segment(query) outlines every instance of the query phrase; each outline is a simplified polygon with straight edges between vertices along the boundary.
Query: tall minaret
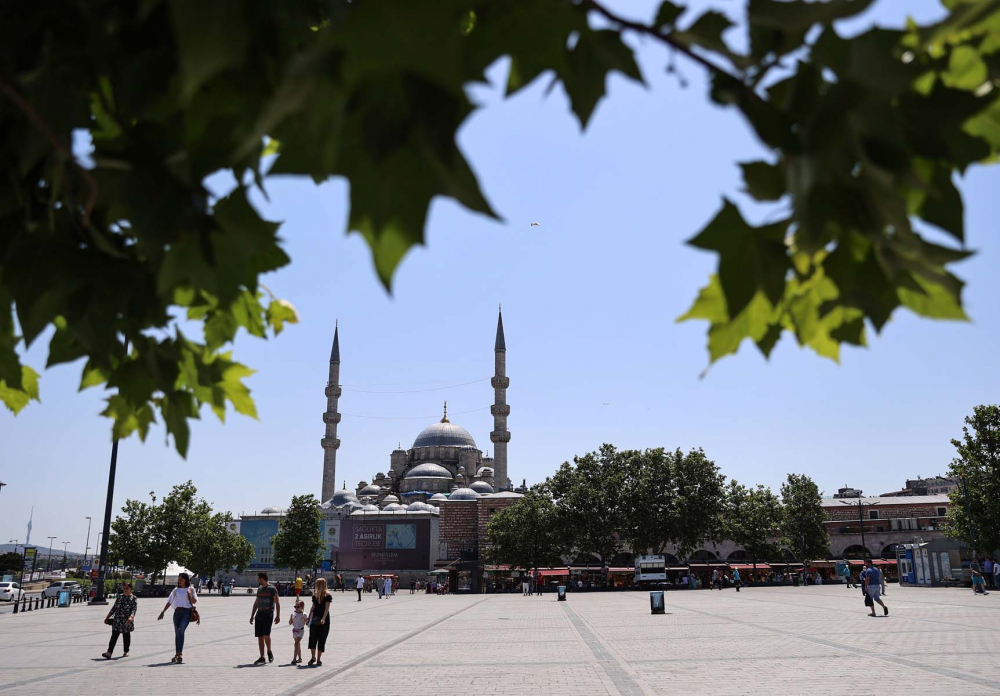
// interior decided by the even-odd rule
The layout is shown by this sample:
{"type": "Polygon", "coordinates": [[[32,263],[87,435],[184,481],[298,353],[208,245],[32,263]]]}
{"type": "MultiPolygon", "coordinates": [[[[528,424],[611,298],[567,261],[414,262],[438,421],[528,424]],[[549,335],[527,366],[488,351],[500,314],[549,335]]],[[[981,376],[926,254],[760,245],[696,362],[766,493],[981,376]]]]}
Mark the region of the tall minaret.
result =
{"type": "Polygon", "coordinates": [[[510,408],[506,401],[506,391],[509,385],[509,379],[506,375],[506,366],[505,355],[506,351],[501,309],[498,315],[498,321],[495,345],[495,374],[491,381],[493,387],[495,391],[495,401],[491,408],[491,412],[494,418],[494,429],[490,434],[490,439],[494,446],[494,478],[496,490],[508,490],[507,455],[507,444],[511,437],[507,427],[507,418],[510,412],[510,408]]]}
{"type": "Polygon", "coordinates": [[[340,367],[339,328],[336,324],[330,360],[329,371],[329,380],[325,390],[327,401],[327,408],[322,420],[325,424],[325,435],[321,442],[324,453],[323,475],[321,501],[325,502],[331,499],[336,491],[336,454],[341,442],[337,437],[337,427],[342,415],[338,412],[338,401],[342,391],[339,382],[340,367]]]}

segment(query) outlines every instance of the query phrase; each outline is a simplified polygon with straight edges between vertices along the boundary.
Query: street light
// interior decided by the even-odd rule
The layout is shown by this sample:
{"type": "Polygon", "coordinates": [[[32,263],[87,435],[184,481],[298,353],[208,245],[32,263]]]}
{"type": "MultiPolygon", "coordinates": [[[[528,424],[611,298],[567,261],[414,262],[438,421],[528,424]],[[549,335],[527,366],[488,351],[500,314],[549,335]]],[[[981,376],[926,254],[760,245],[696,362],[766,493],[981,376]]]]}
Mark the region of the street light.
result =
{"type": "Polygon", "coordinates": [[[91,530],[91,517],[87,515],[88,526],[87,539],[86,543],[85,552],[84,565],[89,565],[89,538],[91,530]]]}
{"type": "Polygon", "coordinates": [[[8,543],[9,543],[13,542],[15,545],[14,553],[17,553],[17,549],[19,540],[17,539],[12,539],[14,540],[9,540],[8,543]]]}
{"type": "Polygon", "coordinates": [[[62,564],[63,567],[61,569],[65,571],[68,565],[67,554],[67,547],[70,542],[64,540],[64,552],[62,564]]]}
{"type": "Polygon", "coordinates": [[[52,544],[54,539],[58,537],[54,536],[50,536],[46,538],[48,538],[50,542],[49,552],[46,567],[47,572],[51,571],[51,560],[52,544]]]}
{"type": "Polygon", "coordinates": [[[0,492],[2,492],[2,488],[7,485],[6,483],[2,482],[0,482],[0,492]]]}

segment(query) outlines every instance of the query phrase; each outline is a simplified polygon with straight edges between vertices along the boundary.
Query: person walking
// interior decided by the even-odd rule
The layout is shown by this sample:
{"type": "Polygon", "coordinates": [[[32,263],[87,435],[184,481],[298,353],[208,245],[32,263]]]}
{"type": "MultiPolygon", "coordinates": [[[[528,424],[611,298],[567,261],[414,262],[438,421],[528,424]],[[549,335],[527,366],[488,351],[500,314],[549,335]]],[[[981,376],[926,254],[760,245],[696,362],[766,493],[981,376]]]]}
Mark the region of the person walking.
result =
{"type": "Polygon", "coordinates": [[[304,637],[305,627],[307,625],[308,617],[304,612],[304,603],[301,599],[297,599],[288,623],[292,626],[293,646],[293,657],[290,664],[297,664],[302,662],[301,640],[304,637]]]}
{"type": "Polygon", "coordinates": [[[178,586],[170,593],[167,603],[159,615],[157,620],[163,620],[167,608],[173,606],[174,610],[172,618],[175,632],[175,656],[171,659],[172,663],[181,664],[183,660],[183,652],[185,632],[192,619],[194,606],[197,602],[197,598],[190,584],[189,574],[181,572],[178,576],[178,586]]]}
{"type": "Polygon", "coordinates": [[[993,585],[995,589],[1000,589],[1000,561],[994,558],[993,573],[993,585]]]}
{"type": "Polygon", "coordinates": [[[280,620],[280,601],[277,590],[268,584],[268,575],[262,571],[258,576],[258,589],[256,598],[251,611],[250,623],[254,625],[260,654],[260,658],[253,663],[257,665],[263,665],[274,660],[271,644],[270,634],[272,625],[277,625],[280,620]],[[267,657],[265,661],[265,647],[267,657]]]}
{"type": "Polygon", "coordinates": [[[359,575],[356,581],[356,589],[358,596],[358,602],[362,601],[361,594],[364,589],[365,583],[363,576],[359,575]]]}
{"type": "Polygon", "coordinates": [[[415,579],[411,579],[410,582],[410,595],[415,594],[416,590],[416,583],[415,579]]]}
{"type": "Polygon", "coordinates": [[[889,613],[888,608],[881,599],[881,594],[884,580],[881,572],[875,564],[870,562],[866,571],[865,569],[862,579],[866,590],[867,596],[872,600],[871,611],[871,616],[877,616],[874,605],[879,604],[883,609],[885,616],[889,613]]]}
{"type": "Polygon", "coordinates": [[[133,596],[131,583],[125,582],[122,587],[122,592],[117,598],[104,623],[112,627],[112,634],[107,651],[101,655],[106,659],[111,659],[115,646],[120,635],[123,639],[124,657],[128,657],[130,648],[130,635],[134,628],[134,620],[137,610],[137,598],[133,596]]]}
{"type": "Polygon", "coordinates": [[[387,599],[392,596],[393,586],[392,577],[386,577],[384,581],[383,593],[387,599]]]}
{"type": "Polygon", "coordinates": [[[972,587],[974,595],[980,593],[984,595],[990,594],[986,591],[984,579],[979,561],[973,560],[971,565],[972,577],[972,587]]]}
{"type": "Polygon", "coordinates": [[[994,562],[991,557],[986,557],[983,566],[985,585],[992,589],[996,589],[993,585],[993,572],[994,562]]]}
{"type": "Polygon", "coordinates": [[[741,587],[741,578],[740,573],[738,568],[733,569],[733,584],[737,592],[739,592],[741,587]]]}
{"type": "Polygon", "coordinates": [[[301,577],[296,577],[294,583],[294,593],[296,597],[299,597],[301,594],[303,586],[303,581],[301,577]]]}
{"type": "Polygon", "coordinates": [[[325,650],[326,642],[329,633],[330,625],[329,615],[332,604],[332,596],[327,590],[327,581],[323,578],[318,578],[315,583],[315,591],[312,598],[312,606],[309,616],[309,639],[308,646],[311,652],[311,658],[307,665],[312,666],[314,662],[317,667],[322,667],[322,655],[325,650]]]}

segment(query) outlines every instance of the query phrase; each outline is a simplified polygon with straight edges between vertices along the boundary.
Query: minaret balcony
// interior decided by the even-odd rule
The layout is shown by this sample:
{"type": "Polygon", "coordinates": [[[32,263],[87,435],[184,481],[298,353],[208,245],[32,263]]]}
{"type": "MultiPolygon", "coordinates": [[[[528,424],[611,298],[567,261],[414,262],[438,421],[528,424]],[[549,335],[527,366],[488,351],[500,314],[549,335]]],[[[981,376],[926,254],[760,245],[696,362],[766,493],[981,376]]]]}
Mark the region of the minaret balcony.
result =
{"type": "Polygon", "coordinates": [[[321,439],[321,445],[323,449],[339,449],[340,445],[340,441],[339,438],[330,438],[326,437],[321,439]]]}
{"type": "Polygon", "coordinates": [[[335,386],[329,384],[325,389],[325,395],[329,398],[331,397],[339,399],[342,393],[342,389],[339,385],[335,386]]]}
{"type": "Polygon", "coordinates": [[[511,440],[511,435],[509,431],[505,430],[499,431],[492,431],[490,434],[490,438],[491,442],[496,444],[503,443],[507,443],[511,440]]]}
{"type": "Polygon", "coordinates": [[[490,408],[491,414],[496,417],[497,416],[507,417],[510,413],[510,405],[506,404],[493,404],[490,408]]]}
{"type": "Polygon", "coordinates": [[[341,420],[342,415],[338,412],[325,412],[323,415],[323,422],[327,424],[338,424],[341,420]]]}
{"type": "Polygon", "coordinates": [[[491,384],[493,388],[500,388],[505,389],[509,388],[510,381],[508,377],[504,376],[505,377],[494,376],[491,380],[491,384]]]}

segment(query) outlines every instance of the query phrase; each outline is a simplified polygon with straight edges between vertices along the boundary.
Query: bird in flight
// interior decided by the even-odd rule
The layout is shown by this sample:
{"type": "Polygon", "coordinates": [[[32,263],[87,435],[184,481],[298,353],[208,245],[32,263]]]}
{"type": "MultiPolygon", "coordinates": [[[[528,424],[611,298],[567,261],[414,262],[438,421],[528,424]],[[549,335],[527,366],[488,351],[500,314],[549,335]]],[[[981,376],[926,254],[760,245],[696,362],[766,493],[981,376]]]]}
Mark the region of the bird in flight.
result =
{"type": "Polygon", "coordinates": [[[540,223],[536,222],[532,222],[531,224],[530,222],[530,226],[540,226],[540,223]]]}

